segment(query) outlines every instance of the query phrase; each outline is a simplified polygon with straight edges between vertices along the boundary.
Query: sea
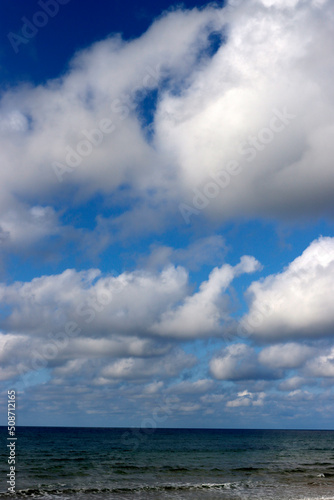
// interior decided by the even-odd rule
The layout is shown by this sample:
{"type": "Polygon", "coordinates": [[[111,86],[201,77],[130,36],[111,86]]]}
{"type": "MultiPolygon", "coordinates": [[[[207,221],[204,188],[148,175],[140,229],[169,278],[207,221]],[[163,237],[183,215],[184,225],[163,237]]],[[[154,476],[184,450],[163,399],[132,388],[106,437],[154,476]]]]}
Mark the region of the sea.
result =
{"type": "Polygon", "coordinates": [[[1,440],[1,476],[0,499],[14,498],[69,499],[95,500],[100,499],[127,500],[161,499],[246,500],[250,499],[277,500],[334,500],[334,431],[278,430],[154,429],[17,427],[15,493],[8,492],[6,483],[8,471],[7,429],[3,426],[0,430],[1,440]]]}

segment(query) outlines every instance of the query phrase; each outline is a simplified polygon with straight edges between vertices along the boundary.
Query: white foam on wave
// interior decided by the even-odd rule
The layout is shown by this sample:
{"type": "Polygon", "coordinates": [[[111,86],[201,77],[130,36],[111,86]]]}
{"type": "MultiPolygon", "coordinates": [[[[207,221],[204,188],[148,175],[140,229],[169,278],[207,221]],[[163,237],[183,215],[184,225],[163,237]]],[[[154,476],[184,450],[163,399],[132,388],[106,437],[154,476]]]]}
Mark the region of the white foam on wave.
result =
{"type": "Polygon", "coordinates": [[[319,497],[306,497],[295,499],[298,500],[334,500],[334,496],[323,496],[319,497]]]}

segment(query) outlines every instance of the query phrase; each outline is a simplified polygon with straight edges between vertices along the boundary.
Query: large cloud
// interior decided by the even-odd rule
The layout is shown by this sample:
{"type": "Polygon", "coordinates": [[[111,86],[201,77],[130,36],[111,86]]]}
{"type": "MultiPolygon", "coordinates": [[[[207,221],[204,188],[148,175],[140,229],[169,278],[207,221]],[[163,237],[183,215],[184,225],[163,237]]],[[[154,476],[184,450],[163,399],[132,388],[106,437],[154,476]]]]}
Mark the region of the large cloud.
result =
{"type": "Polygon", "coordinates": [[[253,272],[260,266],[254,258],[245,256],[240,263],[233,267],[227,264],[213,270],[208,280],[201,284],[198,292],[191,293],[187,270],[182,267],[169,266],[160,272],[142,271],[126,272],[116,276],[102,276],[99,270],[80,271],[67,270],[58,275],[44,276],[25,283],[19,282],[9,285],[0,285],[0,299],[11,308],[7,316],[2,322],[2,327],[10,331],[22,332],[44,337],[52,329],[62,330],[67,321],[76,322],[82,335],[93,337],[120,335],[134,336],[138,335],[181,339],[186,338],[190,339],[212,335],[221,335],[224,330],[224,321],[229,321],[229,305],[224,292],[234,278],[241,274],[253,272]]]}
{"type": "Polygon", "coordinates": [[[331,42],[333,38],[331,2],[264,2],[249,0],[229,9],[208,7],[201,10],[171,12],[162,16],[142,37],[126,42],[116,35],[100,42],[76,55],[67,72],[61,78],[36,87],[20,86],[3,93],[0,104],[1,154],[1,211],[12,210],[0,222],[2,233],[6,234],[9,218],[13,236],[19,229],[19,201],[35,199],[35,205],[51,205],[65,199],[68,204],[99,192],[112,195],[113,203],[123,205],[125,199],[137,200],[143,217],[132,211],[104,224],[105,231],[113,225],[147,232],[147,225],[138,221],[150,220],[153,230],[170,220],[166,215],[177,211],[180,203],[187,203],[196,214],[206,205],[205,212],[221,220],[240,214],[281,216],[332,212],[333,176],[331,162],[333,155],[333,106],[331,42]],[[153,91],[159,92],[150,131],[143,124],[147,118],[142,100],[153,91]],[[212,35],[225,41],[212,57],[213,48],[212,35]],[[209,174],[220,171],[218,185],[213,185],[209,174]],[[230,160],[235,160],[239,165],[227,166],[230,160]],[[18,229],[12,227],[17,219],[18,229]]]}
{"type": "Polygon", "coordinates": [[[294,343],[286,343],[288,344],[271,346],[262,350],[259,355],[259,361],[264,365],[273,368],[293,369],[301,366],[317,352],[310,347],[302,344],[294,343]]]}
{"type": "Polygon", "coordinates": [[[120,379],[135,381],[140,379],[174,377],[187,368],[191,368],[196,361],[196,357],[187,354],[178,346],[182,340],[206,339],[223,336],[227,325],[231,322],[230,305],[225,291],[234,278],[241,274],[255,271],[260,266],[255,259],[246,256],[234,267],[227,264],[213,270],[208,279],[201,284],[197,292],[192,290],[185,268],[170,265],[161,271],[140,270],[122,273],[117,276],[103,275],[97,268],[79,272],[69,269],[60,274],[38,277],[29,282],[18,282],[0,285],[0,297],[5,313],[0,325],[3,330],[0,339],[2,350],[1,360],[5,369],[0,375],[4,379],[47,368],[51,370],[58,381],[65,378],[86,379],[88,374],[99,384],[109,384],[111,380],[120,379]]]}
{"type": "Polygon", "coordinates": [[[209,8],[202,11],[175,12],[163,17],[140,38],[131,42],[125,42],[116,36],[103,41],[80,53],[74,58],[68,71],[62,78],[34,88],[26,86],[10,90],[2,96],[1,105],[2,154],[1,159],[2,168],[1,181],[3,206],[10,200],[14,192],[26,196],[33,193],[37,197],[43,198],[51,192],[61,192],[66,184],[85,187],[91,194],[100,189],[109,192],[126,183],[134,186],[138,194],[152,183],[150,179],[154,171],[154,184],[159,186],[164,176],[165,162],[145,140],[139,120],[133,112],[137,107],[138,98],[156,87],[163,78],[181,79],[193,69],[198,52],[207,46],[208,29],[219,29],[221,24],[214,8],[209,8]],[[99,128],[103,120],[111,120],[114,124],[104,123],[100,137],[89,134],[99,128]],[[63,176],[52,163],[56,161],[67,165],[63,176]],[[81,144],[89,135],[93,145],[81,144]],[[80,152],[70,155],[71,148],[80,152]],[[75,159],[78,153],[81,159],[75,159]]]}
{"type": "Polygon", "coordinates": [[[51,328],[62,329],[67,321],[76,321],[80,327],[82,334],[91,334],[93,321],[94,325],[95,336],[122,333],[132,334],[147,329],[166,307],[170,307],[184,297],[188,290],[188,276],[184,268],[175,268],[171,266],[158,274],[142,271],[121,274],[117,277],[109,276],[101,276],[101,272],[96,269],[78,272],[74,270],[67,270],[58,275],[43,276],[26,283],[18,282],[8,286],[2,285],[0,289],[0,299],[11,307],[11,312],[2,324],[6,329],[25,332],[31,332],[35,335],[45,336],[51,328]]]}
{"type": "Polygon", "coordinates": [[[225,348],[212,359],[210,363],[210,370],[213,377],[219,380],[231,380],[235,381],[240,380],[255,380],[260,379],[273,378],[273,374],[258,362],[258,357],[254,349],[245,344],[238,343],[240,344],[233,344],[225,348]]]}
{"type": "Polygon", "coordinates": [[[334,285],[334,238],[327,237],[316,240],[296,259],[282,272],[276,275],[269,276],[261,281],[253,282],[248,290],[250,301],[249,313],[241,320],[240,332],[251,335],[260,340],[270,342],[281,339],[294,338],[319,338],[334,335],[334,311],[332,305],[332,293],[334,285]]]}
{"type": "Polygon", "coordinates": [[[189,193],[184,200],[193,208],[200,210],[202,205],[220,220],[238,214],[276,215],[332,212],[331,191],[333,187],[331,160],[333,153],[330,137],[333,132],[333,94],[330,81],[333,68],[329,40],[333,40],[330,2],[315,7],[309,3],[297,2],[294,9],[287,9],[284,2],[275,2],[271,5],[256,1],[243,2],[228,13],[229,28],[227,41],[207,66],[194,79],[188,89],[179,96],[166,95],[159,105],[156,122],[159,146],[167,152],[173,151],[174,159],[180,166],[180,173],[189,193]],[[220,186],[213,187],[210,175],[219,172],[220,186]],[[232,167],[232,175],[226,175],[229,160],[235,160],[239,165],[232,167]],[[283,112],[287,119],[278,118],[283,112]]]}

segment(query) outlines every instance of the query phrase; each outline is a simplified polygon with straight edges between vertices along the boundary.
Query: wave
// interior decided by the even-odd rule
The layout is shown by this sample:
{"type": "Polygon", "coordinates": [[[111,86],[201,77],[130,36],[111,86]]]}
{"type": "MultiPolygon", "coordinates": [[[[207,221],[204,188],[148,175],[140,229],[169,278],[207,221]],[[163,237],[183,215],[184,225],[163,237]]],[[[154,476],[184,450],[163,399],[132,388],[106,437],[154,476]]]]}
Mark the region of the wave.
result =
{"type": "MultiPolygon", "coordinates": [[[[59,499],[76,497],[77,498],[100,498],[96,495],[102,495],[104,499],[108,495],[133,495],[136,499],[138,494],[144,493],[151,494],[175,493],[175,498],[180,498],[178,493],[197,492],[214,491],[237,490],[239,494],[246,489],[261,488],[263,484],[247,482],[228,482],[224,483],[204,483],[192,484],[188,483],[182,484],[178,484],[172,483],[160,485],[146,485],[108,488],[88,487],[69,488],[63,487],[48,487],[44,485],[39,488],[33,488],[23,489],[16,491],[15,498],[47,499],[59,499]]],[[[334,496],[299,497],[295,500],[334,500],[334,496]]],[[[0,493],[0,500],[10,498],[14,498],[11,493],[0,493]]],[[[294,497],[288,497],[292,500],[294,497]]],[[[262,499],[262,496],[257,497],[262,499]]],[[[257,492],[261,495],[260,491],[257,492]]]]}
{"type": "MultiPolygon", "coordinates": [[[[16,496],[22,498],[38,498],[47,495],[68,495],[89,494],[93,495],[100,494],[114,494],[139,493],[143,492],[152,493],[197,491],[214,490],[225,490],[246,488],[251,486],[249,484],[236,482],[229,482],[225,483],[205,483],[193,484],[189,483],[179,484],[171,483],[159,485],[149,485],[131,486],[107,488],[95,488],[91,487],[83,488],[51,488],[45,487],[24,489],[16,491],[16,496]]],[[[13,495],[9,493],[3,493],[3,498],[13,498],[13,495]]]]}

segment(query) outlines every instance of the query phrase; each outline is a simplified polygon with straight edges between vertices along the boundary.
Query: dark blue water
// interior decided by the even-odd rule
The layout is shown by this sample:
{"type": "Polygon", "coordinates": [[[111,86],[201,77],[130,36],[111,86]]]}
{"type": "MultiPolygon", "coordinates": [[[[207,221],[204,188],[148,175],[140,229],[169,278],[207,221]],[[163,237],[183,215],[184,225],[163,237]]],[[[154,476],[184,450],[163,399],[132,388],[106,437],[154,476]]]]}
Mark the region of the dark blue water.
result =
{"type": "Polygon", "coordinates": [[[291,499],[334,499],[334,431],[206,430],[156,430],[73,428],[30,428],[18,427],[17,433],[16,495],[7,493],[6,475],[8,471],[6,446],[7,434],[6,428],[1,428],[1,479],[0,498],[81,499],[229,499],[291,499]]]}

